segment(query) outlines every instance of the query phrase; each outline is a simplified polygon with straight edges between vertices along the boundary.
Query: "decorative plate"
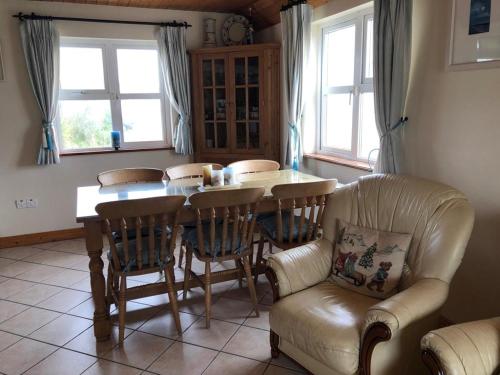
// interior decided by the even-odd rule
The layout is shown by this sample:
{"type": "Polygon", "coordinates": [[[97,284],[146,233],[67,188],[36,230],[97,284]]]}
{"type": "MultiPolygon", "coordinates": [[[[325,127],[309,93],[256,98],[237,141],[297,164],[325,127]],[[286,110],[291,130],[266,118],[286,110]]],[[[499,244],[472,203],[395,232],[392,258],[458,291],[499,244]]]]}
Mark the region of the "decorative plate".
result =
{"type": "Polygon", "coordinates": [[[226,19],[223,25],[222,30],[222,38],[225,45],[228,46],[245,44],[245,40],[247,35],[247,31],[249,26],[249,22],[247,18],[243,16],[239,15],[233,15],[226,19]]]}

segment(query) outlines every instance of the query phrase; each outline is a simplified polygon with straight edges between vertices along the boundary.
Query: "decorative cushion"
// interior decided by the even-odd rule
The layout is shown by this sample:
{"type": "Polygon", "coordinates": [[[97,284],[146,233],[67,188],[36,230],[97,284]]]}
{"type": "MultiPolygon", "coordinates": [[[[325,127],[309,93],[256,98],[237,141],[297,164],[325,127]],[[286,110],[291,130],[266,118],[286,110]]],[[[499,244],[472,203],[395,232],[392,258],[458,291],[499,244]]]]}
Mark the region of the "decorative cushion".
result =
{"type": "Polygon", "coordinates": [[[338,234],[333,257],[333,266],[331,279],[343,287],[365,295],[380,298],[387,298],[397,293],[397,289],[403,270],[406,254],[412,238],[410,234],[387,232],[356,226],[339,220],[338,234]]]}
{"type": "MultiPolygon", "coordinates": [[[[205,256],[210,256],[214,259],[222,255],[222,237],[223,225],[221,224],[216,225],[216,237],[214,247],[215,247],[215,251],[212,255],[209,242],[210,238],[210,224],[207,223],[202,224],[204,243],[205,256]]],[[[201,255],[198,242],[197,229],[196,228],[185,228],[185,232],[183,234],[183,240],[190,243],[195,252],[201,255]]],[[[228,233],[226,243],[226,255],[231,254],[232,224],[228,224],[228,233]]],[[[235,254],[239,254],[246,249],[242,246],[239,233],[238,232],[235,254]]]]}
{"type": "MultiPolygon", "coordinates": [[[[129,263],[127,264],[125,260],[125,256],[123,242],[116,243],[117,252],[120,263],[121,268],[128,271],[132,270],[137,269],[136,246],[136,240],[135,238],[128,241],[128,245],[129,263]]],[[[160,263],[168,263],[171,258],[168,254],[165,259],[160,260],[160,235],[155,238],[155,249],[154,264],[149,266],[149,237],[142,237],[142,260],[143,268],[150,267],[157,267],[161,265],[160,263]]],[[[107,255],[109,260],[112,261],[112,254],[110,249],[107,255]]]]}
{"type": "MultiPolygon", "coordinates": [[[[257,221],[268,235],[270,237],[274,240],[277,240],[277,229],[276,214],[266,214],[263,216],[259,215],[257,221]]],[[[282,220],[283,240],[287,241],[289,237],[289,227],[290,217],[289,212],[282,212],[282,220]]],[[[295,216],[294,222],[293,233],[293,237],[294,241],[298,239],[299,232],[299,228],[300,216],[295,216]]],[[[302,235],[304,240],[306,238],[308,226],[307,225],[307,219],[302,228],[302,235]]]]}

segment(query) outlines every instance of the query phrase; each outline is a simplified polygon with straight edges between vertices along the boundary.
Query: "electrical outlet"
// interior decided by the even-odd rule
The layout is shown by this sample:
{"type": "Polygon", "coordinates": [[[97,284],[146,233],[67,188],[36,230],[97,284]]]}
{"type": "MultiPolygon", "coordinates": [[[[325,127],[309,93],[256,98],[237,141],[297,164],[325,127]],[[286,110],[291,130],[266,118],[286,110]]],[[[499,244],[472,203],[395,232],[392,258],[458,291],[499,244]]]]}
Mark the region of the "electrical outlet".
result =
{"type": "Polygon", "coordinates": [[[26,208],[26,200],[22,199],[19,199],[15,201],[15,202],[17,209],[22,209],[26,208]]]}
{"type": "Polygon", "coordinates": [[[26,207],[29,208],[37,208],[38,206],[38,200],[35,198],[30,198],[26,199],[26,207]]]}

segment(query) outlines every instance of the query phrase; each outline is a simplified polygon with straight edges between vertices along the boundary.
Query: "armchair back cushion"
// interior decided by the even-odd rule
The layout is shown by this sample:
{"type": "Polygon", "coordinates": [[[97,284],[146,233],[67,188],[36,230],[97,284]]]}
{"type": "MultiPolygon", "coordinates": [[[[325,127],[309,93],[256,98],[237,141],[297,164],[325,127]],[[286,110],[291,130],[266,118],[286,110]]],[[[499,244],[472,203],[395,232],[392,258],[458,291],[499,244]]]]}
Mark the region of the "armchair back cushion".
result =
{"type": "Polygon", "coordinates": [[[406,289],[421,278],[434,278],[449,283],[460,263],[473,226],[474,216],[472,207],[463,194],[452,187],[420,178],[401,175],[375,175],[364,176],[357,181],[336,190],[328,201],[323,224],[324,237],[335,244],[337,235],[337,227],[336,223],[339,219],[358,226],[384,231],[410,234],[412,238],[407,255],[407,263],[400,284],[400,289],[406,289]]]}

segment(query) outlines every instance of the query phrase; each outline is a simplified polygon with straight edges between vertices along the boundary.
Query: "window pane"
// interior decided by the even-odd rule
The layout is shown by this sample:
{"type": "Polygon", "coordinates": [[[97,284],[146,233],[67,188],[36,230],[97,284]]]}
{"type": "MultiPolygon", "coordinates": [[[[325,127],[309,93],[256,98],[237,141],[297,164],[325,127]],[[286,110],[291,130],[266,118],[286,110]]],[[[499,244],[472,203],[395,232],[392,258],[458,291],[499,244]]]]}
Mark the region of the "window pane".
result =
{"type": "Polygon", "coordinates": [[[352,114],[353,112],[352,101],[349,94],[329,94],[325,101],[326,107],[325,138],[323,142],[324,146],[348,151],[351,150],[352,134],[352,114]]]}
{"type": "MultiPolygon", "coordinates": [[[[379,148],[379,135],[376,126],[374,108],[374,93],[363,93],[360,97],[360,104],[359,135],[360,139],[359,146],[359,153],[358,157],[361,159],[368,159],[369,153],[374,149],[379,148]]],[[[372,153],[371,158],[374,159],[377,153],[372,153]]]]}
{"type": "Polygon", "coordinates": [[[366,24],[366,39],[365,62],[365,78],[373,78],[373,42],[374,44],[373,35],[373,19],[369,19],[366,24]]]}
{"type": "Polygon", "coordinates": [[[117,49],[119,84],[121,93],[159,93],[160,86],[159,73],[158,54],[156,50],[136,49],[117,49]]]}
{"type": "Polygon", "coordinates": [[[101,48],[62,47],[60,48],[60,83],[61,89],[68,90],[105,90],[103,64],[103,54],[101,48]]]}
{"type": "Polygon", "coordinates": [[[163,132],[161,106],[161,101],[158,99],[133,99],[129,100],[122,100],[121,103],[123,126],[124,136],[124,142],[163,141],[163,132]]]}
{"type": "Polygon", "coordinates": [[[112,129],[112,123],[110,107],[110,102],[106,100],[64,100],[60,102],[60,121],[62,141],[64,149],[75,149],[90,148],[111,147],[110,133],[112,129]]]}
{"type": "Polygon", "coordinates": [[[329,87],[336,86],[348,86],[353,85],[354,79],[355,53],[355,39],[356,29],[355,24],[347,27],[330,32],[325,35],[324,51],[325,55],[324,63],[326,64],[326,82],[329,87]]]}

